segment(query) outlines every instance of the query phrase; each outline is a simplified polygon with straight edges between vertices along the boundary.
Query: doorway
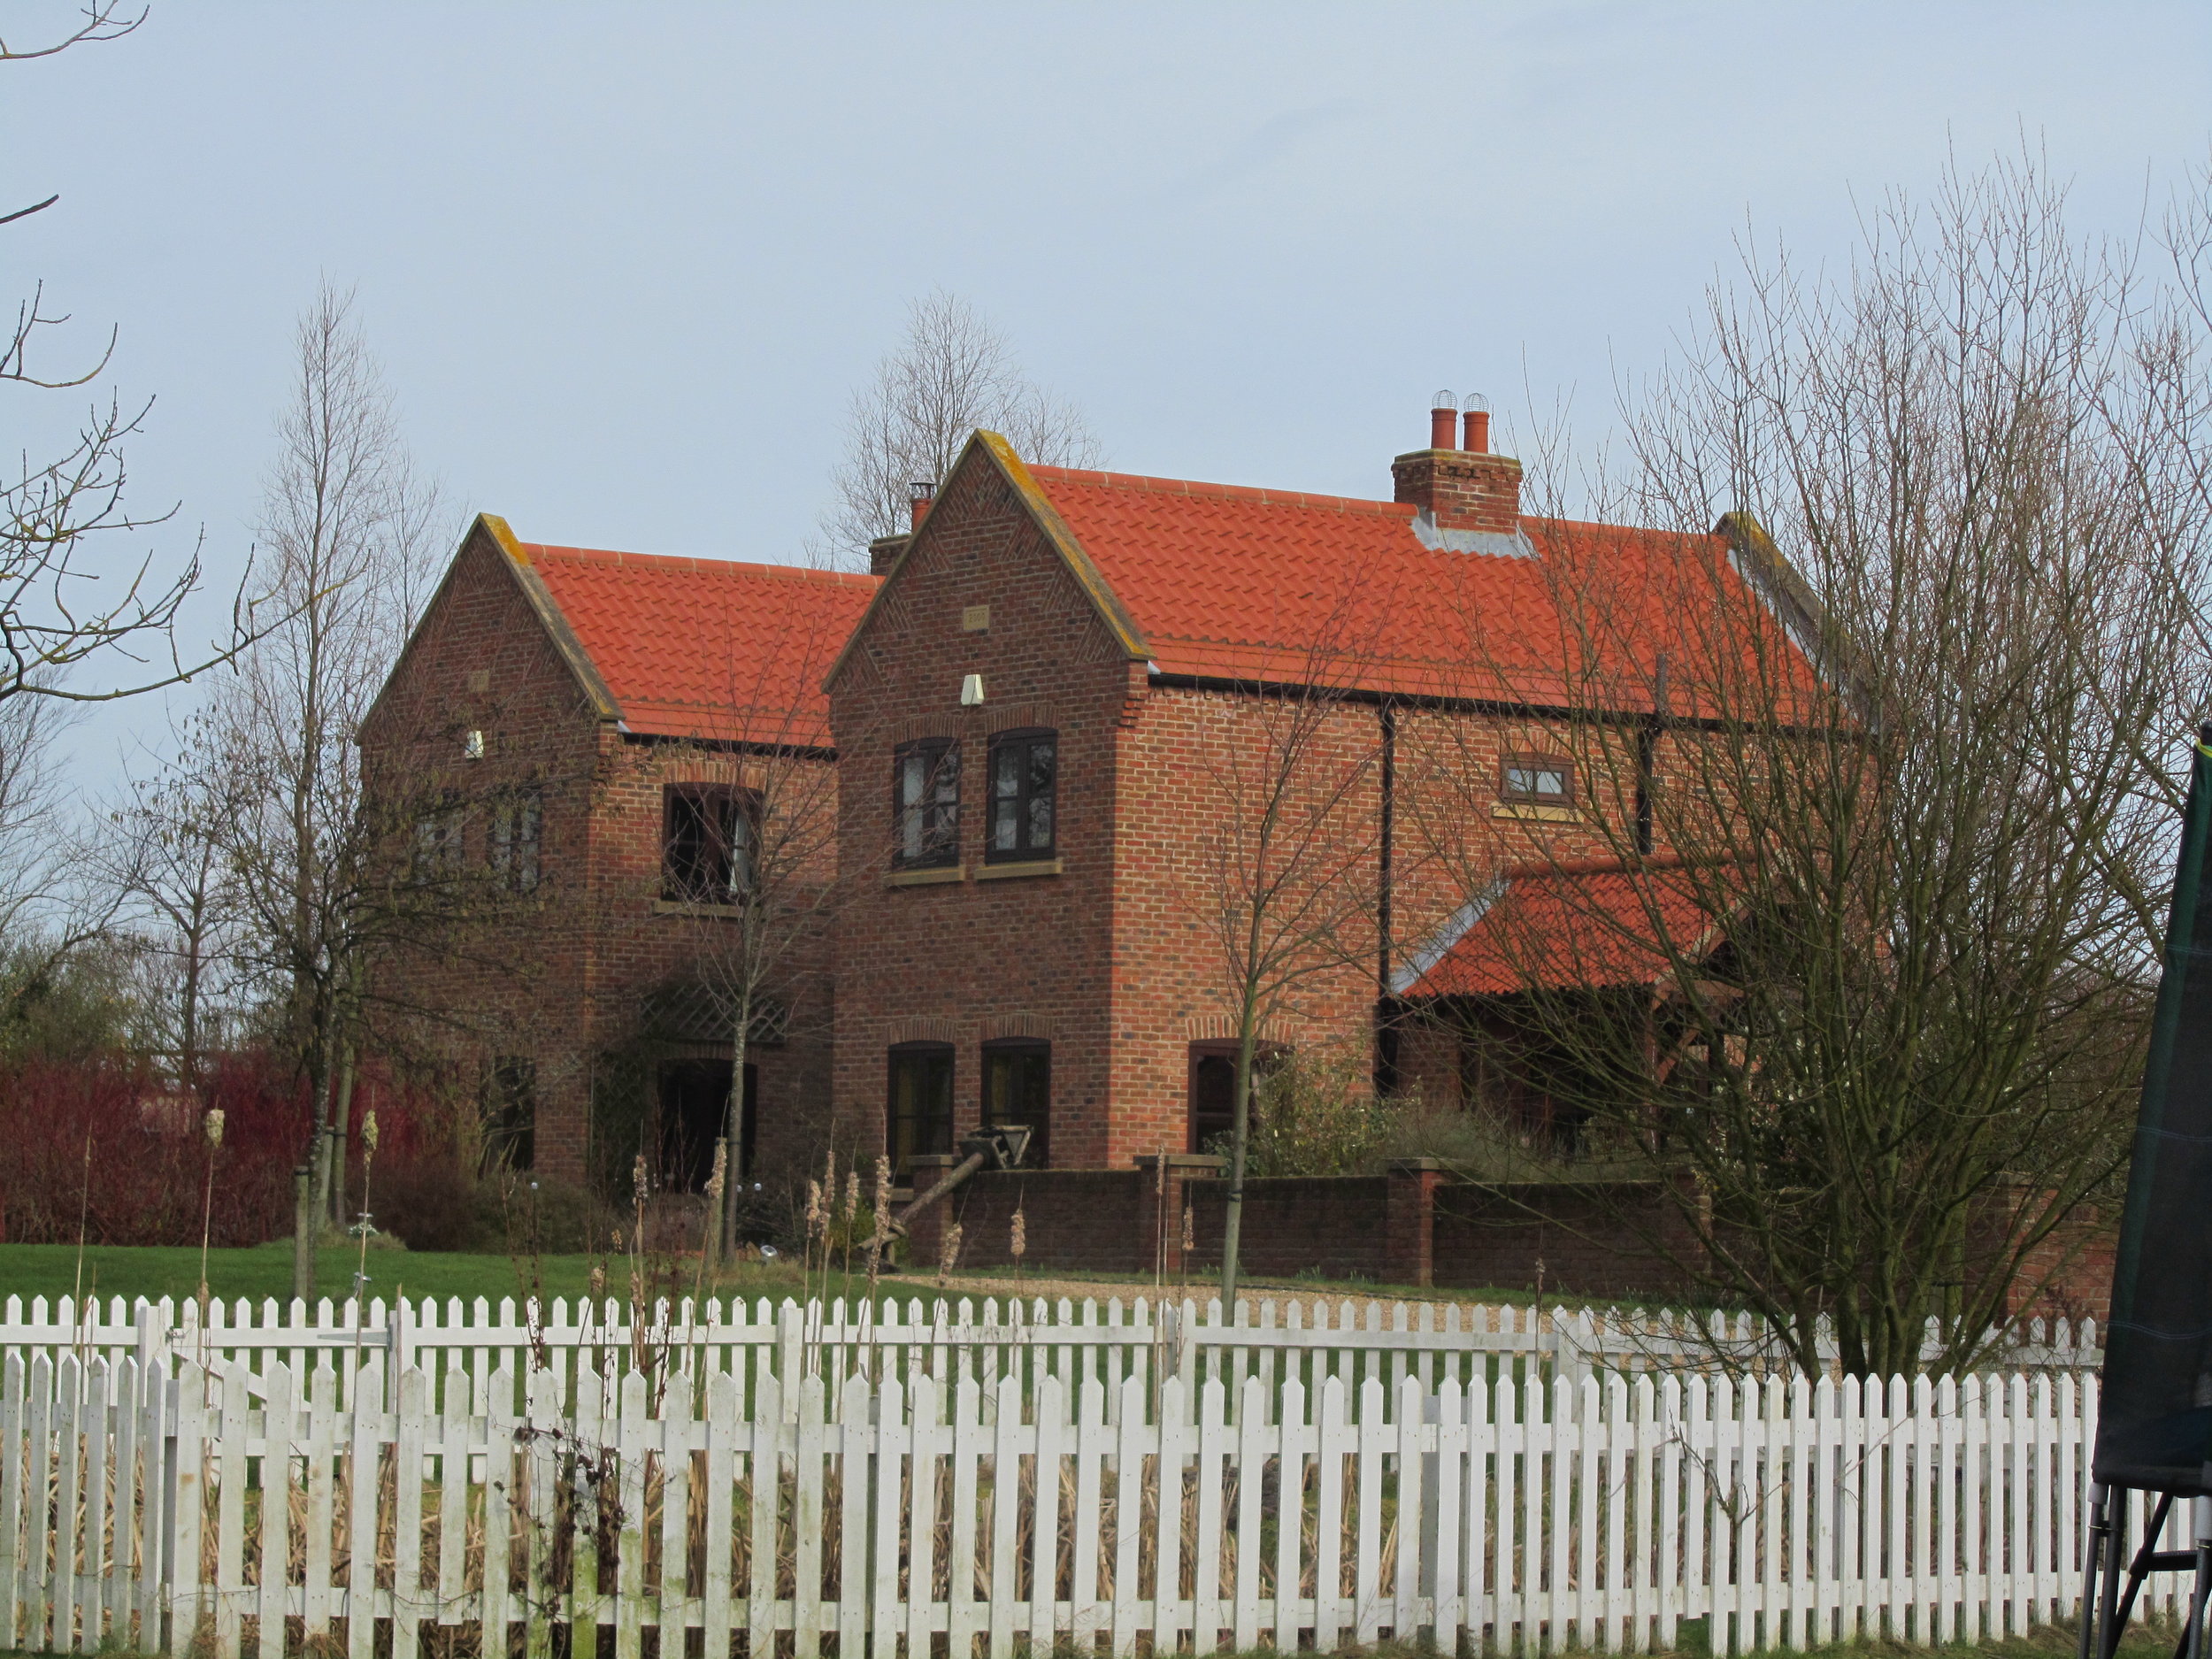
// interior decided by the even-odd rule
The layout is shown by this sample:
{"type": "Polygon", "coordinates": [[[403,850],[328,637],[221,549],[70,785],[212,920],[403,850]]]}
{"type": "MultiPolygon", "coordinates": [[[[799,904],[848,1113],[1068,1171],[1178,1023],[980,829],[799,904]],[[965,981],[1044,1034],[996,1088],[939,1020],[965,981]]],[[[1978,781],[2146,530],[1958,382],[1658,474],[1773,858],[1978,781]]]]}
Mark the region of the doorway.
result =
{"type": "MultiPolygon", "coordinates": [[[[731,1098],[733,1068],[728,1059],[686,1059],[664,1062],[659,1073],[657,1171],[662,1191],[703,1193],[711,1176],[716,1140],[721,1135],[731,1098]]],[[[745,1068],[743,1096],[738,1119],[739,1170],[731,1172],[733,1179],[741,1178],[754,1167],[757,1125],[757,1068],[749,1063],[745,1068]]]]}

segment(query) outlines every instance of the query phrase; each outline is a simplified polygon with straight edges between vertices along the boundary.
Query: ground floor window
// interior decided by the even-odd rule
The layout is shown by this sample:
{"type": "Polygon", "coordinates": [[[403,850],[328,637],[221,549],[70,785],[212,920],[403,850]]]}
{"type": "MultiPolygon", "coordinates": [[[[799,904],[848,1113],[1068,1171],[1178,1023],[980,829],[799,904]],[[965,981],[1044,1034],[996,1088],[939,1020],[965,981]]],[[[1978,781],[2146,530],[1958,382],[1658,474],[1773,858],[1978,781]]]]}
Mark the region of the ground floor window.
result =
{"type": "MultiPolygon", "coordinates": [[[[733,1063],[727,1058],[687,1058],[663,1062],[658,1077],[657,1171],[661,1191],[703,1193],[711,1177],[716,1141],[724,1134],[731,1105],[734,1074],[733,1063]]],[[[758,1070],[749,1064],[745,1067],[743,1096],[738,1112],[739,1169],[733,1173],[741,1179],[753,1167],[758,1070]]]]}
{"type": "Polygon", "coordinates": [[[896,1170],[903,1171],[913,1156],[949,1153],[953,1148],[953,1048],[946,1043],[910,1043],[895,1046],[889,1051],[887,1148],[896,1170]]]}
{"type": "Polygon", "coordinates": [[[526,1057],[505,1056],[495,1059],[486,1079],[482,1106],[482,1145],[480,1168],[485,1174],[500,1170],[528,1171],[534,1164],[535,1062],[526,1057]]]}
{"type": "Polygon", "coordinates": [[[1051,1057],[1049,1043],[1037,1040],[1006,1040],[986,1043],[983,1049],[983,1122],[987,1125],[1025,1125],[1031,1132],[1024,1160],[1024,1167],[1049,1167],[1049,1136],[1051,1057]]]}
{"type": "MultiPolygon", "coordinates": [[[[1226,1151],[1227,1138],[1233,1133],[1236,1061],[1240,1045],[1233,1040],[1194,1042],[1189,1046],[1187,1149],[1191,1152],[1226,1151]]],[[[1289,1051],[1278,1045],[1263,1044],[1255,1048],[1255,1087],[1289,1051]]]]}

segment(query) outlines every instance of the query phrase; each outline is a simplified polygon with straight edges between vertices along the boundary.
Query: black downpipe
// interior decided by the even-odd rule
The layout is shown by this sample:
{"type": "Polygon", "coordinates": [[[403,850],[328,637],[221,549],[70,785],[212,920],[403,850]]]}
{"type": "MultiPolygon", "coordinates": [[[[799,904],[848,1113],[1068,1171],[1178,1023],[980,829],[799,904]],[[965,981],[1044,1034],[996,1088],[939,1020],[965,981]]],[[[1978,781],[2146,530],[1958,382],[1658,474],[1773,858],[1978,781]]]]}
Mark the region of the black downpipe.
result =
{"type": "Polygon", "coordinates": [[[1391,983],[1394,928],[1394,888],[1395,762],[1397,723],[1395,705],[1385,700],[1378,708],[1380,739],[1380,794],[1376,1035],[1374,1087],[1379,1096],[1397,1094],[1400,1080],[1398,1010],[1391,983]]]}

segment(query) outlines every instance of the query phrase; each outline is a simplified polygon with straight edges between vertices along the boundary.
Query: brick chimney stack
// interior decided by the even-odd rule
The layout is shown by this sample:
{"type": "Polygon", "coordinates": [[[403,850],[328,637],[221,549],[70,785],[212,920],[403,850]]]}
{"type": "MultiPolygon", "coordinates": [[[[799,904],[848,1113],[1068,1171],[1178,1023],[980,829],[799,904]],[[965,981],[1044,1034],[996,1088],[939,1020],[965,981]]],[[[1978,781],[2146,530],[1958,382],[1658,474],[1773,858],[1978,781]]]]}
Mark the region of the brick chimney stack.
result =
{"type": "Polygon", "coordinates": [[[1487,449],[1489,419],[1486,401],[1476,395],[1466,399],[1463,449],[1449,447],[1460,426],[1452,393],[1438,392],[1431,411],[1431,448],[1398,456],[1393,464],[1394,501],[1411,504],[1432,519],[1436,529],[1512,534],[1518,527],[1521,466],[1517,459],[1491,453],[1487,449]]]}

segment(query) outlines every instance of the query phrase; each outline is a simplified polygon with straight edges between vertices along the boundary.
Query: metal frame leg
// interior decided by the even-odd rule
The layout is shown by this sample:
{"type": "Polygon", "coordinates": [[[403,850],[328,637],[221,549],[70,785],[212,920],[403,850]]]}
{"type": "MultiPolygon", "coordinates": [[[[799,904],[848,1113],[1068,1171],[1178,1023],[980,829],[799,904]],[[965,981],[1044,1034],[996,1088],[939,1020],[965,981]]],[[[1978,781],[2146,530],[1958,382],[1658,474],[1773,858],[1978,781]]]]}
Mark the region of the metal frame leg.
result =
{"type": "Polygon", "coordinates": [[[2192,1499],[2193,1536],[2195,1556],[2195,1577],[2185,1636],[2185,1659],[2207,1659],[2205,1642],[2208,1593],[2212,1593],[2212,1496],[2198,1495],[2192,1499]]]}
{"type": "Polygon", "coordinates": [[[2091,1485],[2087,1508],[2086,1546],[2083,1566],[2083,1586],[2078,1609],[2078,1659],[2092,1659],[2093,1644],[2099,1622],[2101,1578],[2109,1549],[2111,1506],[2108,1492],[2101,1483],[2091,1485]]]}

